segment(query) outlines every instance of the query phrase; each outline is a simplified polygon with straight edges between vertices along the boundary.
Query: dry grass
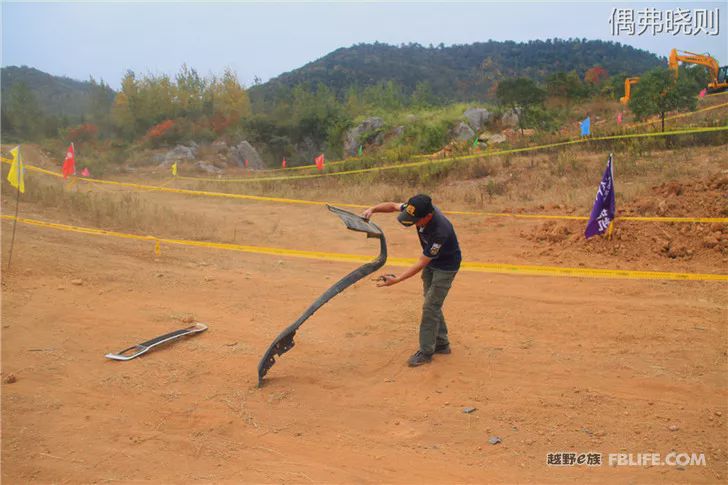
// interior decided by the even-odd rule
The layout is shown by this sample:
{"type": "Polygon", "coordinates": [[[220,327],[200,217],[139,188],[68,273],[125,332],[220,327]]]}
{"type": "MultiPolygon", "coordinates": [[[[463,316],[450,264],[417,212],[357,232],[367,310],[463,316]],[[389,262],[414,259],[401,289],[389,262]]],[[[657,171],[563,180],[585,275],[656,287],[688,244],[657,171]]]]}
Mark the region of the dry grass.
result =
{"type": "MultiPolygon", "coordinates": [[[[498,211],[521,210],[531,212],[586,213],[590,207],[609,152],[615,155],[615,177],[619,200],[625,202],[653,186],[668,180],[699,178],[728,169],[725,147],[728,137],[723,135],[681,137],[677,139],[632,139],[616,143],[596,143],[558,148],[531,153],[503,155],[458,162],[448,162],[421,166],[414,169],[397,169],[346,176],[287,181],[236,183],[174,181],[173,186],[209,191],[247,194],[367,205],[386,200],[401,201],[418,192],[430,193],[438,205],[449,209],[498,211]]],[[[28,190],[21,200],[23,204],[61,222],[168,237],[225,240],[231,236],[222,233],[224,228],[213,227],[198,211],[191,212],[166,202],[163,193],[152,197],[144,192],[80,182],[70,187],[57,179],[30,172],[27,176],[28,190]]],[[[142,171],[132,176],[134,181],[152,185],[160,185],[160,175],[142,171]]],[[[14,203],[8,183],[3,182],[4,214],[12,213],[14,203]]],[[[3,165],[3,180],[9,167],[3,165]]]]}
{"type": "MultiPolygon", "coordinates": [[[[76,223],[109,230],[120,230],[152,235],[200,240],[209,239],[214,230],[202,216],[177,211],[174,207],[155,203],[146,199],[143,193],[137,193],[126,191],[112,191],[93,185],[64,183],[57,179],[50,179],[44,175],[29,173],[26,177],[26,190],[21,199],[21,214],[31,212],[42,212],[64,223],[76,223]]],[[[3,190],[3,214],[14,214],[15,204],[13,190],[3,190]]],[[[3,179],[5,179],[8,168],[3,165],[3,179]]],[[[4,184],[4,189],[10,189],[10,185],[4,184]]]]}
{"type": "MultiPolygon", "coordinates": [[[[281,182],[241,183],[196,182],[187,186],[200,190],[273,196],[324,201],[370,204],[384,200],[404,200],[416,192],[429,192],[442,205],[452,209],[489,210],[503,210],[522,209],[535,211],[552,206],[565,206],[585,211],[593,200],[594,192],[603,172],[609,149],[591,151],[579,146],[530,154],[498,156],[484,159],[426,166],[422,169],[401,169],[357,175],[281,182]]],[[[680,147],[669,149],[659,144],[649,145],[631,140],[614,150],[615,176],[618,190],[622,201],[630,200],[639,192],[667,180],[702,177],[728,168],[728,161],[724,155],[725,145],[680,147]]]]}

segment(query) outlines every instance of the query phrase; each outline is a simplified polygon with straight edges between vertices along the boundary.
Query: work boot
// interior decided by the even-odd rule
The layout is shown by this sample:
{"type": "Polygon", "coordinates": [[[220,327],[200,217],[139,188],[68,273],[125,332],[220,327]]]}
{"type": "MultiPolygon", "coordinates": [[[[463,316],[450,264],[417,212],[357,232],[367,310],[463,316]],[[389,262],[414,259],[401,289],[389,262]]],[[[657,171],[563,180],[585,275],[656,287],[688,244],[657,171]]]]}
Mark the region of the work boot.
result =
{"type": "Polygon", "coordinates": [[[408,364],[410,367],[414,367],[422,365],[428,363],[432,361],[432,355],[423,353],[423,352],[418,350],[416,353],[411,356],[408,360],[408,364]]]}
{"type": "Polygon", "coordinates": [[[445,343],[447,344],[437,344],[435,348],[434,353],[441,354],[449,354],[451,353],[451,349],[449,343],[445,343]]]}

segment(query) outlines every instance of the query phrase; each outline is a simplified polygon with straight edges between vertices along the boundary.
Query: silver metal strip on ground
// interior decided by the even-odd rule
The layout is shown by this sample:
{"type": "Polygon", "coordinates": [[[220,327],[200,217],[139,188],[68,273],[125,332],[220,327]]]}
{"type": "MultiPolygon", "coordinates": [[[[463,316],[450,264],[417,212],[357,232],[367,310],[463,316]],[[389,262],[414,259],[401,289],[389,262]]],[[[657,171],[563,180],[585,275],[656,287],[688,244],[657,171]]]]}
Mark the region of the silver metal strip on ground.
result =
{"type": "Polygon", "coordinates": [[[105,357],[113,360],[122,361],[127,361],[135,358],[147,352],[156,347],[184,336],[201,333],[209,328],[203,323],[197,323],[186,328],[174,331],[130,347],[119,352],[106,354],[105,357]]]}

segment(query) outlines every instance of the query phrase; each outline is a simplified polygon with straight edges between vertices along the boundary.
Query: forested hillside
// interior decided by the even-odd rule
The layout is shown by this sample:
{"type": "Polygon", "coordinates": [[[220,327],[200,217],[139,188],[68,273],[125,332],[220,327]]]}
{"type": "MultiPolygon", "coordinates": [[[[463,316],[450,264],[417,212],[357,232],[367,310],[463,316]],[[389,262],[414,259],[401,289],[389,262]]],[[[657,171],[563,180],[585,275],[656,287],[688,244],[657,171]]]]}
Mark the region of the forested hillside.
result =
{"type": "Polygon", "coordinates": [[[107,152],[171,146],[180,143],[210,143],[218,139],[236,145],[245,139],[257,149],[265,163],[273,167],[286,157],[291,165],[307,163],[320,152],[337,158],[360,148],[378,150],[384,143],[406,147],[413,152],[433,152],[455,138],[473,138],[475,134],[462,126],[464,112],[470,105],[488,109],[491,123],[519,110],[518,128],[554,132],[572,117],[571,105],[591,98],[618,100],[626,75],[638,75],[666,63],[656,55],[613,42],[578,40],[533,41],[525,43],[491,41],[467,45],[443,46],[364,44],[339,49],[318,60],[264,83],[246,88],[231,69],[205,77],[186,64],[175,75],[125,72],[118,93],[94,79],[84,82],[47,74],[27,66],[2,68],[2,134],[6,142],[52,139],[82,143],[99,150],[99,159],[107,152]],[[542,102],[548,97],[560,101],[547,107],[542,102]]]}
{"type": "Polygon", "coordinates": [[[7,99],[6,97],[15,85],[22,83],[32,91],[40,109],[46,114],[78,118],[86,115],[91,108],[91,96],[95,85],[104,85],[109,101],[109,107],[115,93],[102,82],[96,83],[92,81],[79,81],[64,77],[51,75],[34,68],[24,66],[20,67],[11,66],[2,69],[2,99],[7,99]]]}
{"type": "Polygon", "coordinates": [[[4,135],[10,134],[22,137],[47,135],[52,136],[61,128],[93,119],[97,120],[110,108],[116,93],[102,81],[98,82],[92,79],[88,81],[78,81],[65,77],[55,76],[27,66],[9,66],[1,69],[2,122],[4,135]]]}
{"type": "Polygon", "coordinates": [[[620,74],[637,75],[665,62],[654,54],[621,44],[596,40],[550,40],[532,41],[524,43],[491,41],[464,45],[426,47],[418,44],[395,46],[380,43],[356,45],[352,47],[338,49],[325,56],[298,69],[281,75],[264,84],[250,88],[254,103],[257,98],[275,99],[286,94],[293,87],[301,84],[310,88],[321,83],[332,89],[340,99],[352,90],[362,90],[391,80],[401,88],[402,94],[409,96],[419,91],[422,96],[430,96],[441,103],[493,99],[493,87],[499,80],[510,77],[525,77],[542,82],[554,73],[575,71],[581,76],[591,67],[599,65],[611,75],[620,74]]]}

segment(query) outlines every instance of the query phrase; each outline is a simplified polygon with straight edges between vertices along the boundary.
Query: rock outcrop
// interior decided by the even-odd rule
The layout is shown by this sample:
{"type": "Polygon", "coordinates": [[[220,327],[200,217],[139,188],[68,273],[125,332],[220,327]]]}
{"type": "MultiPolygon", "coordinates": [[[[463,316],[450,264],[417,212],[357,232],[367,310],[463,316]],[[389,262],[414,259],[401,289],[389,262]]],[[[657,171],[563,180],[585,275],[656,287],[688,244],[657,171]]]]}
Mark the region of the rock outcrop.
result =
{"type": "Polygon", "coordinates": [[[463,114],[471,128],[476,131],[480,130],[488,124],[491,120],[493,116],[492,113],[485,109],[479,108],[468,108],[463,114]]]}
{"type": "Polygon", "coordinates": [[[355,155],[360,145],[371,143],[374,144],[381,144],[383,140],[382,130],[384,126],[384,121],[378,117],[371,117],[364,120],[358,125],[348,131],[346,134],[344,142],[344,150],[347,155],[355,155]]]}
{"type": "Polygon", "coordinates": [[[464,122],[460,122],[452,131],[453,136],[456,140],[460,141],[471,140],[475,137],[475,132],[473,130],[468,124],[464,122]]]}
{"type": "Polygon", "coordinates": [[[248,159],[248,168],[255,169],[264,169],[265,166],[260,156],[255,148],[247,141],[243,141],[234,146],[230,151],[231,159],[239,166],[244,166],[244,161],[248,159]]]}

